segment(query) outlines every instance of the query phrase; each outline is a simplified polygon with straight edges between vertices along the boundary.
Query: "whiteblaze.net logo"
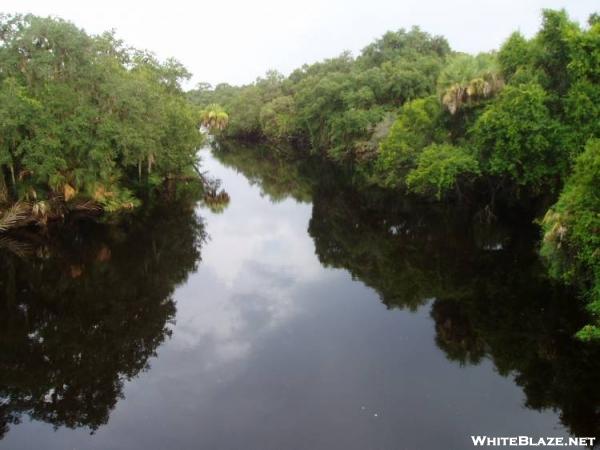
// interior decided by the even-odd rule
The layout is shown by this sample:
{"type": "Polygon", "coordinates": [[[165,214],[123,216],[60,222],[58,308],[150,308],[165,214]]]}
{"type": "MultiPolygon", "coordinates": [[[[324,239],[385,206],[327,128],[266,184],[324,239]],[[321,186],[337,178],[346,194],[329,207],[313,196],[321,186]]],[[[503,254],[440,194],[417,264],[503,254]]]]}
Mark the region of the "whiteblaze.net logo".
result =
{"type": "Polygon", "coordinates": [[[543,447],[593,447],[596,437],[541,437],[519,436],[471,436],[474,447],[503,446],[520,446],[543,447]]]}

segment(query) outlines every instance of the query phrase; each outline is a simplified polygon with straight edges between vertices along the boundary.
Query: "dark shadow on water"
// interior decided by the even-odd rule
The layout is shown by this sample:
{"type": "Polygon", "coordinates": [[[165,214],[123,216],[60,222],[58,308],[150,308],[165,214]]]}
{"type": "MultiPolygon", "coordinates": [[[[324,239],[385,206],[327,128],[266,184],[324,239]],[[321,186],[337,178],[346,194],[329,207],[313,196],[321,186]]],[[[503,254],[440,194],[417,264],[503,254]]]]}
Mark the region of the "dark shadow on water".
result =
{"type": "Polygon", "coordinates": [[[22,231],[17,235],[6,237],[4,245],[0,246],[0,391],[0,438],[7,432],[11,424],[19,423],[24,415],[60,427],[87,427],[92,432],[108,421],[110,412],[123,395],[123,382],[137,376],[149,367],[149,360],[171,332],[169,323],[175,318],[176,306],[172,297],[175,287],[184,282],[200,261],[200,249],[205,237],[203,224],[188,201],[160,202],[111,224],[85,220],[74,220],[59,226],[50,227],[45,233],[22,231]]]}

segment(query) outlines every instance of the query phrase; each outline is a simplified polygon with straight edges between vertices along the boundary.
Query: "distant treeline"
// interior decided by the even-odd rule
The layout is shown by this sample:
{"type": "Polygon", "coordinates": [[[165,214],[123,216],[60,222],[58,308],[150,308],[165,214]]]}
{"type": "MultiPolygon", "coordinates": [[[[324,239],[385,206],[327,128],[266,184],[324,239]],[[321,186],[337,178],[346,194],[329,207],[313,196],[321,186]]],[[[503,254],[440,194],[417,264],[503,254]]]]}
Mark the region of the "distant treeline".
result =
{"type": "MultiPolygon", "coordinates": [[[[270,141],[276,148],[289,147],[291,153],[300,157],[317,154],[350,168],[359,182],[415,194],[436,201],[476,201],[493,208],[497,199],[522,204],[536,204],[530,200],[544,199],[546,207],[555,201],[540,221],[544,232],[541,250],[553,275],[570,283],[579,284],[593,314],[600,318],[600,16],[592,14],[584,27],[570,20],[565,11],[544,10],[541,29],[531,40],[514,32],[498,51],[471,55],[452,51],[445,38],[428,34],[417,28],[388,33],[365,48],[355,59],[348,53],[311,65],[305,65],[285,77],[273,70],[250,85],[240,86],[201,84],[187,95],[201,107],[223,108],[228,115],[228,127],[214,132],[222,138],[270,141]]],[[[599,337],[598,321],[579,332],[582,338],[599,337]]]]}
{"type": "Polygon", "coordinates": [[[0,15],[0,225],[10,219],[33,216],[41,221],[70,207],[95,207],[110,211],[133,207],[138,203],[137,191],[162,185],[165,179],[187,179],[194,174],[195,153],[203,140],[199,131],[200,111],[188,101],[178,83],[191,76],[182,65],[171,59],[161,64],[151,53],[127,47],[110,32],[92,37],[71,23],[59,19],[17,15],[0,15]],[[19,201],[20,211],[6,210],[19,201]]]}

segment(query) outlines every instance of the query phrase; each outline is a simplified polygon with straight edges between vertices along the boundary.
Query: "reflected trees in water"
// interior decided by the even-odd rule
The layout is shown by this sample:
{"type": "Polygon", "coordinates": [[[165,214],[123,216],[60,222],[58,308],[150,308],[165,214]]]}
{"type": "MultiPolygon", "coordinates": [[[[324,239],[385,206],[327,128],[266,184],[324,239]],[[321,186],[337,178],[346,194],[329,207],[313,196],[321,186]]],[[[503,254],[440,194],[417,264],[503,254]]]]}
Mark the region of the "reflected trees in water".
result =
{"type": "Polygon", "coordinates": [[[239,170],[252,180],[275,202],[290,197],[312,202],[313,208],[308,231],[314,242],[317,256],[324,266],[345,269],[356,279],[374,289],[387,307],[415,310],[431,302],[430,315],[435,324],[435,342],[448,359],[462,365],[480,364],[485,358],[491,360],[500,374],[511,377],[524,390],[526,407],[538,410],[551,409],[559,412],[562,423],[574,434],[580,436],[600,436],[600,384],[596,381],[600,368],[600,345],[575,340],[574,335],[587,321],[586,313],[576,293],[550,279],[537,253],[539,230],[531,224],[531,218],[512,208],[502,212],[493,220],[487,215],[466,205],[448,207],[422,203],[407,197],[392,197],[375,189],[359,189],[342,173],[329,167],[309,167],[306,163],[274,161],[263,157],[260,150],[228,148],[214,154],[224,163],[239,170]],[[286,177],[276,176],[284,170],[286,177]]]}
{"type": "Polygon", "coordinates": [[[383,209],[377,208],[377,199],[366,199],[356,192],[323,191],[315,195],[309,231],[314,240],[317,254],[324,265],[348,270],[354,277],[374,289],[387,307],[414,310],[432,300],[430,314],[435,323],[436,343],[449,359],[463,365],[478,364],[485,359],[491,360],[500,374],[511,377],[524,390],[526,407],[538,410],[551,409],[559,412],[562,423],[574,434],[580,436],[600,436],[600,386],[596,375],[600,372],[600,345],[578,341],[574,336],[586,320],[586,313],[575,292],[549,279],[536,251],[537,232],[530,224],[509,219],[490,224],[476,220],[474,212],[443,209],[437,210],[408,202],[393,202],[383,209]]]}
{"type": "Polygon", "coordinates": [[[57,427],[86,427],[93,431],[108,421],[110,412],[123,395],[123,383],[149,368],[149,360],[171,332],[170,326],[175,317],[176,307],[172,296],[175,288],[197,267],[205,234],[202,221],[188,202],[157,203],[111,224],[75,219],[58,227],[49,227],[45,234],[24,232],[4,238],[4,245],[0,247],[0,291],[2,295],[0,321],[0,433],[5,435],[11,424],[19,423],[24,414],[57,427]]]}

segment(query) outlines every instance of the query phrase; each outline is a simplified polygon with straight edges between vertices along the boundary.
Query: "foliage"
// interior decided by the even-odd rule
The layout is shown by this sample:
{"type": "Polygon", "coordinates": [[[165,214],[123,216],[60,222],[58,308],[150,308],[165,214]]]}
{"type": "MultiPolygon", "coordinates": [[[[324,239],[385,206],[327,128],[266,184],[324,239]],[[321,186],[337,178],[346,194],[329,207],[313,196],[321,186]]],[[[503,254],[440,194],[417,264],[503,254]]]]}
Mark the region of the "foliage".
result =
{"type": "Polygon", "coordinates": [[[444,56],[450,52],[449,46],[446,40],[440,36],[431,36],[417,27],[414,27],[408,31],[402,29],[396,32],[388,32],[371,44],[364,48],[358,60],[359,64],[364,67],[371,67],[380,65],[384,62],[393,60],[399,57],[412,56],[416,53],[423,54],[432,54],[444,56]]]}
{"type": "Polygon", "coordinates": [[[285,141],[293,138],[297,131],[295,104],[292,96],[281,96],[274,99],[262,107],[260,113],[260,122],[262,131],[267,139],[277,142],[285,141]]]}
{"type": "Polygon", "coordinates": [[[118,209],[132,205],[137,184],[148,182],[152,185],[173,174],[187,170],[195,161],[195,151],[203,139],[198,131],[198,113],[185,97],[178,82],[191,76],[179,63],[170,59],[160,64],[152,54],[127,47],[111,33],[92,37],[68,22],[53,18],[1,15],[0,20],[0,180],[1,201],[7,203],[21,199],[51,199],[69,192],[69,199],[102,197],[99,202],[108,209],[118,209]]]}
{"type": "Polygon", "coordinates": [[[432,144],[424,149],[418,158],[417,167],[409,173],[406,180],[409,190],[417,193],[426,194],[434,194],[438,200],[451,189],[455,189],[459,192],[459,184],[460,178],[473,177],[479,174],[479,170],[477,160],[463,148],[457,147],[447,144],[432,144]]]}
{"type": "MultiPolygon", "coordinates": [[[[572,79],[571,73],[568,69],[573,57],[573,51],[572,47],[573,39],[580,31],[578,24],[570,21],[565,10],[556,11],[550,10],[543,10],[542,28],[534,39],[533,45],[536,46],[534,64],[545,73],[547,81],[545,87],[551,91],[559,95],[564,95],[568,89],[572,79]]],[[[586,55],[586,59],[590,56],[586,55]]]]}
{"type": "Polygon", "coordinates": [[[27,220],[30,216],[30,209],[29,205],[23,202],[16,202],[9,208],[0,215],[0,232],[5,232],[9,230],[18,226],[27,220]]]}
{"type": "Polygon", "coordinates": [[[455,84],[446,90],[442,98],[442,102],[451,114],[454,114],[465,105],[471,106],[481,101],[491,97],[501,90],[504,86],[504,81],[493,74],[484,76],[486,78],[474,78],[465,85],[455,84]]]}
{"type": "Polygon", "coordinates": [[[265,138],[274,143],[292,143],[301,151],[325,155],[340,162],[369,161],[376,156],[377,146],[372,139],[377,126],[393,110],[407,101],[434,93],[438,76],[449,49],[447,42],[439,36],[433,37],[417,28],[386,33],[381,39],[366,47],[356,59],[346,52],[337,57],[303,67],[295,71],[287,78],[273,71],[249,85],[238,87],[219,85],[212,89],[204,83],[187,95],[202,108],[211,103],[220,103],[230,116],[230,124],[223,136],[251,139],[265,138]]]}
{"type": "Polygon", "coordinates": [[[548,261],[551,274],[570,283],[578,283],[585,286],[585,295],[591,312],[596,318],[596,323],[581,330],[580,336],[587,339],[600,336],[600,190],[600,140],[596,139],[589,141],[584,152],[578,157],[574,170],[561,193],[558,201],[546,214],[543,221],[544,238],[541,251],[548,261]]]}
{"type": "Polygon", "coordinates": [[[216,104],[211,104],[201,111],[201,124],[205,127],[214,132],[223,130],[227,125],[229,121],[229,116],[220,105],[216,104]]]}
{"type": "Polygon", "coordinates": [[[458,54],[451,58],[440,74],[437,82],[438,90],[442,96],[442,102],[451,114],[455,114],[464,105],[471,105],[485,99],[492,97],[504,87],[504,80],[500,77],[495,54],[481,53],[476,56],[465,54],[458,54]]]}
{"type": "Polygon", "coordinates": [[[399,186],[404,184],[407,173],[416,166],[420,152],[431,143],[443,140],[444,136],[440,132],[440,118],[442,111],[439,102],[435,96],[414,100],[404,105],[400,111],[398,117],[390,129],[389,134],[382,140],[379,153],[375,164],[378,182],[386,186],[399,186]]]}
{"type": "Polygon", "coordinates": [[[498,73],[498,66],[496,56],[490,53],[480,53],[475,56],[464,53],[457,53],[448,58],[447,62],[441,72],[437,81],[437,87],[440,92],[455,84],[464,84],[475,78],[482,77],[489,73],[498,73]]]}
{"type": "Polygon", "coordinates": [[[497,57],[503,76],[509,81],[516,74],[518,70],[530,65],[533,57],[533,49],[531,44],[520,32],[514,32],[504,43],[498,53],[497,57]]]}
{"type": "Polygon", "coordinates": [[[479,117],[472,130],[473,140],[482,166],[490,175],[504,177],[519,186],[528,186],[539,188],[550,183],[565,172],[568,162],[568,154],[561,147],[559,132],[559,124],[552,117],[547,105],[548,95],[537,82],[515,86],[509,85],[499,96],[496,102],[489,105],[479,117]]]}

